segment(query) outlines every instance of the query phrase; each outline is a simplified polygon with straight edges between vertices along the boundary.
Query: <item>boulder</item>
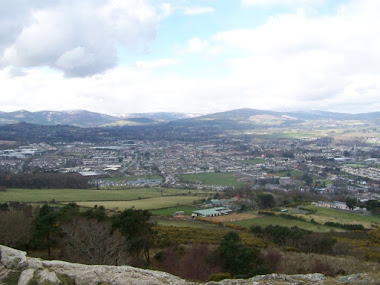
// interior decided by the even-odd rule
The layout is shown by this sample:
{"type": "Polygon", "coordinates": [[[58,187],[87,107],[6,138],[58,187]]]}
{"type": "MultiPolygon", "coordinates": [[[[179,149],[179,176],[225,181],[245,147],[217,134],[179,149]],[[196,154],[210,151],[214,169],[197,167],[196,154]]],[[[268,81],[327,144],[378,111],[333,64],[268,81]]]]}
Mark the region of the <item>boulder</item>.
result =
{"type": "MultiPolygon", "coordinates": [[[[86,285],[90,284],[97,285],[105,284],[120,285],[190,285],[201,284],[196,282],[191,282],[165,272],[146,270],[129,266],[86,265],[61,261],[47,261],[36,258],[31,258],[27,257],[25,252],[16,250],[5,246],[0,246],[0,284],[9,284],[9,278],[13,278],[11,284],[26,285],[31,283],[45,285],[54,285],[67,284],[86,285]]],[[[249,285],[272,284],[292,285],[305,284],[312,284],[316,285],[323,284],[375,284],[375,281],[367,274],[354,274],[337,278],[328,278],[322,274],[316,273],[312,274],[299,274],[293,275],[275,274],[261,275],[253,277],[249,279],[233,279],[223,280],[219,282],[209,282],[205,285],[249,285]]]]}
{"type": "Polygon", "coordinates": [[[1,262],[4,267],[9,269],[13,269],[17,270],[18,269],[22,269],[26,268],[27,264],[26,259],[26,252],[17,250],[4,246],[0,245],[0,252],[1,262]]]}

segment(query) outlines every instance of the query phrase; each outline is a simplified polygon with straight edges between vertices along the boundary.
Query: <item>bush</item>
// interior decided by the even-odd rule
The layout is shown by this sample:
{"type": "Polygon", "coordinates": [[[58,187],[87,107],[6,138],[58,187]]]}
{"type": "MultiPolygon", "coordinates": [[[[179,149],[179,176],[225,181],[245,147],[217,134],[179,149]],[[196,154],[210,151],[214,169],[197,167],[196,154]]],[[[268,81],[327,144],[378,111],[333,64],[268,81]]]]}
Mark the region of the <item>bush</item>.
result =
{"type": "Polygon", "coordinates": [[[257,234],[262,233],[262,229],[261,226],[251,226],[250,229],[251,232],[257,234]]]}
{"type": "Polygon", "coordinates": [[[282,213],[277,216],[279,216],[283,218],[289,219],[292,220],[307,221],[302,217],[300,217],[292,215],[282,213]]]}
{"type": "Polygon", "coordinates": [[[319,261],[316,261],[313,265],[311,270],[313,274],[314,273],[321,273],[325,275],[332,276],[334,275],[334,271],[332,267],[327,263],[323,263],[319,261]]]}
{"type": "Polygon", "coordinates": [[[278,251],[274,250],[268,250],[264,256],[264,259],[266,263],[272,271],[277,271],[281,262],[282,258],[282,254],[278,251]]]}
{"type": "Polygon", "coordinates": [[[324,225],[326,226],[340,228],[350,230],[359,230],[364,231],[365,229],[363,225],[359,224],[344,224],[333,222],[325,222],[324,225]]]}
{"type": "Polygon", "coordinates": [[[227,273],[222,273],[212,274],[209,276],[208,281],[213,281],[217,282],[221,281],[225,279],[231,279],[232,277],[230,273],[226,272],[227,273]]]}
{"type": "Polygon", "coordinates": [[[266,211],[258,211],[259,216],[260,215],[270,216],[274,216],[276,215],[272,212],[266,211]]]}

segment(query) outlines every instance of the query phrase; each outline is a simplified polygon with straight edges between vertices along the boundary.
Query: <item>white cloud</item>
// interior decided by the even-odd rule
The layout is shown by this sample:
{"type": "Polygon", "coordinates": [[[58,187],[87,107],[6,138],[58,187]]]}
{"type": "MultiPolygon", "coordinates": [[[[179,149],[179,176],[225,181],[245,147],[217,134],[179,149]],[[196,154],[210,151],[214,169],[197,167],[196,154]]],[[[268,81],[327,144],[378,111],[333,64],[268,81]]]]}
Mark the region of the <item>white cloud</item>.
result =
{"type": "Polygon", "coordinates": [[[286,6],[290,6],[306,4],[310,4],[314,5],[319,4],[325,1],[326,0],[242,0],[242,4],[244,5],[263,6],[272,6],[277,5],[286,6]]]}
{"type": "Polygon", "coordinates": [[[220,45],[215,44],[211,44],[209,40],[203,40],[197,37],[188,40],[186,46],[176,48],[176,52],[180,55],[193,54],[198,54],[204,56],[213,56],[217,55],[221,52],[222,48],[220,45]]]}
{"type": "Polygon", "coordinates": [[[160,4],[160,10],[162,11],[163,15],[163,17],[166,17],[172,14],[174,10],[174,9],[170,3],[165,3],[167,2],[160,4]]]}
{"type": "Polygon", "coordinates": [[[216,10],[212,7],[185,7],[184,10],[184,14],[189,15],[196,15],[210,13],[214,12],[216,10]]]}
{"type": "MultiPolygon", "coordinates": [[[[320,109],[334,111],[363,112],[380,110],[380,19],[377,14],[380,9],[380,1],[354,0],[338,9],[337,14],[328,16],[307,15],[300,11],[294,14],[273,16],[257,28],[222,31],[208,38],[193,37],[178,51],[183,57],[183,67],[187,62],[187,54],[193,61],[193,66],[200,64],[200,75],[182,75],[182,69],[170,74],[150,71],[154,68],[159,68],[180,63],[177,59],[170,57],[149,61],[137,61],[134,67],[117,67],[91,77],[77,78],[64,78],[61,73],[31,68],[17,72],[8,67],[0,71],[0,84],[2,91],[0,106],[7,106],[5,111],[28,108],[32,110],[51,109],[86,109],[108,113],[145,112],[155,111],[210,112],[246,107],[271,110],[320,109]],[[206,74],[202,69],[203,55],[216,55],[210,62],[218,62],[222,75],[215,68],[206,74]]],[[[49,53],[49,45],[60,49],[60,41],[72,32],[66,25],[60,34],[50,34],[52,38],[45,47],[44,41],[25,50],[22,57],[11,49],[5,55],[16,64],[20,60],[19,66],[32,66],[46,62],[49,66],[70,72],[70,68],[80,71],[75,65],[88,66],[96,61],[92,54],[106,53],[113,48],[113,42],[106,37],[101,49],[91,50],[92,45],[75,45],[70,43],[58,53],[49,53]]],[[[17,42],[21,48],[21,38],[27,42],[27,36],[41,40],[33,31],[25,31],[17,42]]],[[[135,42],[136,36],[131,33],[126,41],[131,47],[135,42]]],[[[141,19],[152,19],[148,8],[147,13],[141,13],[141,19]]],[[[120,29],[114,28],[112,34],[121,35],[120,29]]],[[[150,38],[148,34],[151,29],[147,29],[143,42],[150,38]]],[[[102,27],[96,26],[96,31],[103,35],[102,27]]],[[[97,37],[87,37],[84,42],[97,37]]],[[[37,23],[28,24],[29,29],[37,23]]],[[[74,38],[72,42],[76,43],[80,40],[74,38]]],[[[78,19],[75,15],[71,20],[78,19]]],[[[119,24],[123,27],[128,24],[119,24]]]]}
{"type": "Polygon", "coordinates": [[[137,61],[135,65],[136,65],[137,68],[144,69],[150,69],[166,67],[179,64],[181,61],[182,60],[171,58],[163,58],[161,59],[149,61],[137,61]]]}
{"type": "Polygon", "coordinates": [[[376,27],[380,26],[380,20],[374,11],[380,11],[380,1],[362,1],[356,0],[347,5],[341,7],[335,16],[321,16],[307,17],[301,10],[296,14],[283,15],[270,18],[265,24],[253,29],[233,30],[217,33],[209,41],[209,45],[222,45],[224,50],[238,49],[241,54],[248,54],[239,58],[230,58],[227,62],[232,69],[233,79],[245,88],[245,96],[251,96],[253,105],[257,101],[263,107],[277,108],[281,107],[325,109],[336,110],[352,110],[364,107],[356,102],[365,102],[370,110],[378,110],[380,106],[380,89],[378,84],[380,77],[380,30],[376,27]],[[368,89],[368,85],[374,88],[368,89]]]}
{"type": "MultiPolygon", "coordinates": [[[[28,20],[18,25],[11,21],[7,21],[14,26],[7,32],[1,31],[9,39],[0,46],[0,61],[3,66],[31,67],[45,65],[62,71],[68,76],[86,76],[102,72],[116,65],[117,61],[116,45],[121,45],[134,50],[143,49],[154,39],[159,18],[154,7],[147,0],[135,1],[119,1],[115,0],[97,1],[86,0],[80,1],[57,1],[49,6],[33,6],[23,12],[28,20]]],[[[14,10],[14,16],[18,11],[14,10]]]]}

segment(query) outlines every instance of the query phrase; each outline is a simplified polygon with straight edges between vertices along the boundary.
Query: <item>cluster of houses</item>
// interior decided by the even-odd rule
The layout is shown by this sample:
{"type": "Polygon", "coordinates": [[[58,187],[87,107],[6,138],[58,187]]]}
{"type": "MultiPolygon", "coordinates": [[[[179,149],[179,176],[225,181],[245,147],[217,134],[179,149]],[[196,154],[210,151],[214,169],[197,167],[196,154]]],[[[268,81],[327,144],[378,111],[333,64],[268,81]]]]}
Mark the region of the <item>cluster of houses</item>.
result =
{"type": "Polygon", "coordinates": [[[129,180],[113,181],[106,179],[99,179],[91,181],[92,186],[105,187],[127,187],[125,186],[132,187],[156,187],[161,185],[162,181],[162,179],[145,179],[129,180]]]}
{"type": "MultiPolygon", "coordinates": [[[[342,210],[350,211],[350,209],[345,202],[336,201],[330,202],[322,201],[318,201],[320,202],[314,202],[311,204],[317,206],[321,207],[337,209],[342,210]]],[[[352,210],[356,212],[362,212],[366,210],[359,207],[356,207],[352,210]]]]}

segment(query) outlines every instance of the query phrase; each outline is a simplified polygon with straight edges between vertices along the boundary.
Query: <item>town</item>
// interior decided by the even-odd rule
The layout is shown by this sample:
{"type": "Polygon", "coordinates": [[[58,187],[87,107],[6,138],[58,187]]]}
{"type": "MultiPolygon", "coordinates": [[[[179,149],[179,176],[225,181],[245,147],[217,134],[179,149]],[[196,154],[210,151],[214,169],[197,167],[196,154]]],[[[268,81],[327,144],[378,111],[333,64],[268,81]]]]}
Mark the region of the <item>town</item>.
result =
{"type": "Polygon", "coordinates": [[[84,142],[58,142],[50,144],[43,142],[24,145],[3,145],[0,151],[0,173],[56,172],[61,173],[77,173],[89,179],[89,187],[116,189],[126,187],[160,187],[183,189],[196,189],[220,191],[247,185],[253,189],[277,190],[282,191],[296,190],[333,196],[343,194],[358,199],[362,202],[380,199],[380,173],[378,157],[380,150],[377,145],[366,145],[335,143],[330,138],[297,138],[276,140],[241,139],[237,138],[227,139],[226,138],[203,142],[151,141],[116,141],[100,144],[84,142]]]}

